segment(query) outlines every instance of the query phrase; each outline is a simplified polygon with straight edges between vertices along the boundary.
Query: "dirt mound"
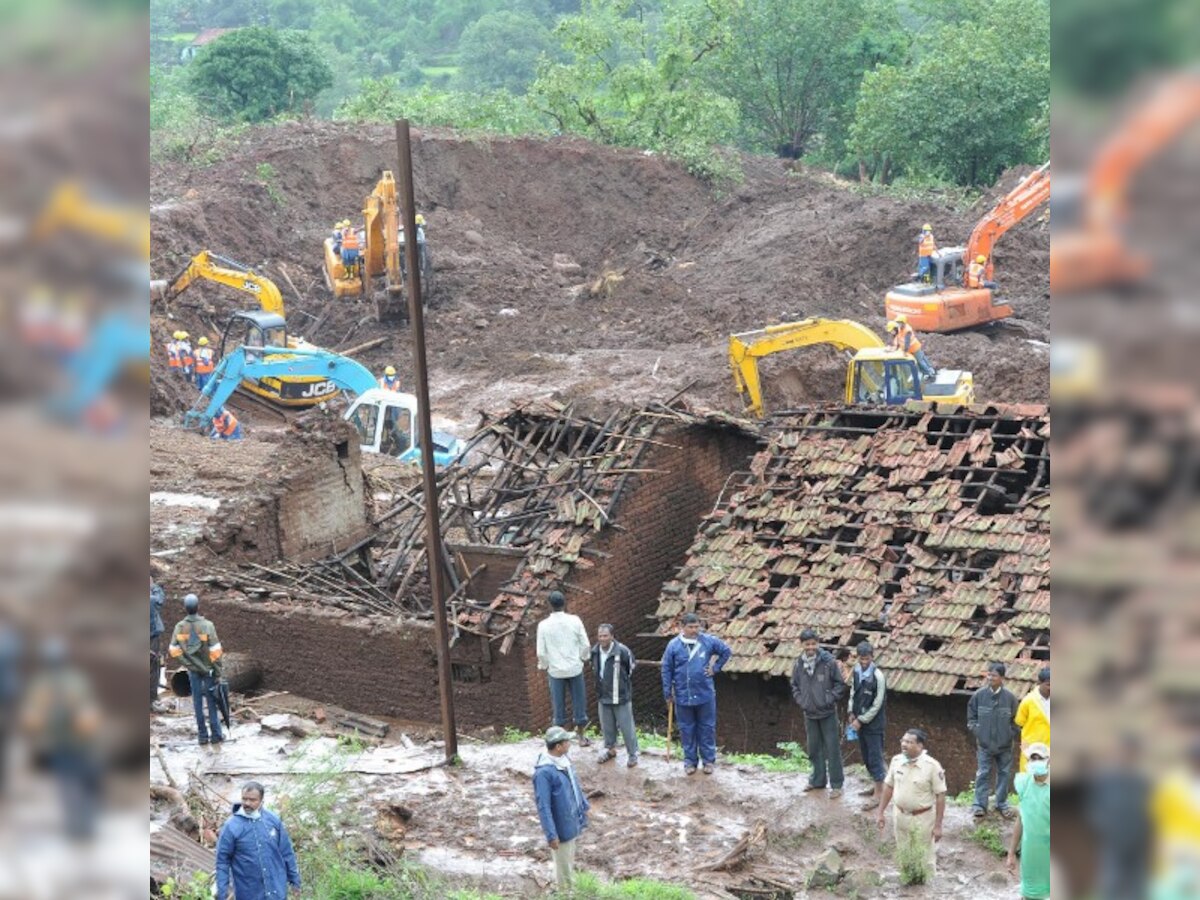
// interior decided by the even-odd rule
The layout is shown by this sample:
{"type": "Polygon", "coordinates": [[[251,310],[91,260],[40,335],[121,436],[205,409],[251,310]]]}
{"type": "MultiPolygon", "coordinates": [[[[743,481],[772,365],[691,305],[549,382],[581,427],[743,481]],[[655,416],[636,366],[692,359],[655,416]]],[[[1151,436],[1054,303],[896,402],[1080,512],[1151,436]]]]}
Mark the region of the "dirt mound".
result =
{"type": "MultiPolygon", "coordinates": [[[[691,394],[712,405],[737,408],[724,355],[727,334],[811,314],[855,318],[882,331],[882,294],[911,270],[915,229],[928,219],[943,243],[964,241],[989,198],[967,211],[874,195],[821,174],[793,173],[779,160],[750,159],[745,182],[723,197],[659,156],[568,139],[469,140],[433,129],[415,134],[414,164],[418,205],[427,218],[436,275],[427,324],[435,413],[451,424],[521,396],[589,397],[630,401],[667,396],[692,383],[691,394]]],[[[226,160],[202,169],[177,163],[155,167],[151,183],[155,276],[168,277],[200,248],[222,253],[254,266],[281,285],[292,329],[322,346],[341,349],[387,333],[370,320],[366,304],[332,303],[321,276],[320,246],[333,222],[360,208],[382,169],[397,167],[392,129],[311,122],[249,131],[226,160]],[[281,278],[280,263],[292,277],[296,293],[281,278]]],[[[966,335],[930,336],[928,351],[937,365],[974,369],[981,398],[1014,401],[1045,400],[1046,355],[1026,340],[1048,337],[1048,229],[1028,221],[1005,237],[996,253],[997,274],[1022,326],[966,335]]],[[[844,368],[824,351],[808,350],[772,362],[771,402],[796,403],[838,397],[844,368]]],[[[173,323],[215,337],[225,316],[251,299],[222,288],[199,284],[172,305],[173,323]]],[[[374,368],[393,362],[411,385],[408,335],[401,331],[359,358],[374,368]]],[[[156,387],[155,414],[163,414],[180,399],[156,387]]],[[[158,305],[155,340],[166,335],[158,305]]],[[[1019,173],[1009,173],[997,190],[1009,189],[1019,173]]]]}

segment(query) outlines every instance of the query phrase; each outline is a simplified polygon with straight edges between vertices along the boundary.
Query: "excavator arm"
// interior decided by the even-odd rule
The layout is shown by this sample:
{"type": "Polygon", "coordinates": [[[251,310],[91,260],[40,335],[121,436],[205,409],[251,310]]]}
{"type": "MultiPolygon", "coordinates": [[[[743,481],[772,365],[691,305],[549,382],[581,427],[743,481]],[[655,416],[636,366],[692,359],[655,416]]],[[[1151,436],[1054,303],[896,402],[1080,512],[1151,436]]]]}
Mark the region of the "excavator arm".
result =
{"type": "Polygon", "coordinates": [[[761,417],[764,411],[758,365],[760,358],[779,352],[817,344],[830,344],[839,350],[854,352],[864,349],[885,347],[884,341],[867,327],[850,320],[811,318],[796,322],[770,326],[763,329],[731,335],[729,339],[729,358],[736,389],[740,395],[749,395],[746,411],[761,417]]]}
{"type": "Polygon", "coordinates": [[[1028,216],[1049,199],[1051,190],[1050,163],[1047,162],[1024,179],[987,214],[978,222],[969,238],[963,264],[971,263],[978,255],[984,255],[987,259],[985,278],[991,279],[993,275],[992,251],[996,242],[1009,230],[1028,216]]]}
{"type": "Polygon", "coordinates": [[[254,348],[240,347],[225,356],[216,367],[194,408],[184,415],[185,425],[198,425],[211,420],[221,409],[244,379],[281,378],[299,376],[317,376],[333,382],[343,390],[358,395],[377,387],[376,379],[368,369],[352,359],[314,348],[254,348]]]}
{"type": "Polygon", "coordinates": [[[253,272],[250,268],[233,260],[217,255],[205,250],[196,255],[180,273],[166,285],[162,292],[167,299],[174,299],[199,279],[211,281],[257,297],[262,309],[267,312],[285,315],[281,293],[276,285],[270,280],[253,272]]]}

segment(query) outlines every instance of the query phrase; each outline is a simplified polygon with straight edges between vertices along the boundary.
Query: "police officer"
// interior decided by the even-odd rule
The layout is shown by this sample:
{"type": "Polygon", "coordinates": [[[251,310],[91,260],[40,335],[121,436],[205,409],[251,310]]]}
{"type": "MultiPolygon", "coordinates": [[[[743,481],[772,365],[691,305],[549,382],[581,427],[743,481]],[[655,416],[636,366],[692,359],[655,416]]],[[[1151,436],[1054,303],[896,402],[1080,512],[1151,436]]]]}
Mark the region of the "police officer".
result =
{"type": "Polygon", "coordinates": [[[893,817],[895,839],[898,851],[913,844],[925,851],[926,884],[936,873],[936,844],[941,838],[947,791],[944,768],[926,752],[927,734],[919,728],[910,728],[901,738],[901,753],[892,758],[884,782],[884,788],[877,815],[877,825],[882,831],[885,820],[884,811],[895,798],[893,817]]]}
{"type": "Polygon", "coordinates": [[[188,594],[184,599],[186,615],[173,629],[169,652],[171,658],[180,662],[188,673],[198,731],[199,745],[216,744],[224,741],[220,723],[216,692],[220,682],[223,651],[214,624],[198,614],[199,600],[196,594],[188,594]],[[205,718],[204,705],[206,697],[208,704],[208,722],[205,718]]]}

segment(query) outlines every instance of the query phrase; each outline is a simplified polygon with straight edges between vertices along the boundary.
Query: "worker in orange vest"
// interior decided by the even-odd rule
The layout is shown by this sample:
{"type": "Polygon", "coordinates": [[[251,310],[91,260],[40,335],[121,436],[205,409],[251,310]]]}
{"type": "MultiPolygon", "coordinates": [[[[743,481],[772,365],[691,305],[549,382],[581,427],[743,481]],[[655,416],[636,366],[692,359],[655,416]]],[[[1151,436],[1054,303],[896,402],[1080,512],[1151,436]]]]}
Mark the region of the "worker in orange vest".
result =
{"type": "Polygon", "coordinates": [[[927,282],[931,280],[931,257],[937,248],[930,224],[926,223],[917,239],[918,251],[918,263],[917,280],[927,282]]]}
{"type": "Polygon", "coordinates": [[[894,320],[887,322],[887,331],[893,335],[893,348],[901,351],[913,357],[925,380],[930,380],[936,376],[936,371],[923,351],[921,342],[912,328],[907,322],[907,317],[902,314],[896,316],[894,320]]]}
{"type": "Polygon", "coordinates": [[[360,239],[358,233],[353,225],[349,225],[342,231],[341,254],[343,265],[348,274],[356,272],[360,257],[360,239]]]}
{"type": "Polygon", "coordinates": [[[208,337],[202,336],[198,342],[198,346],[195,352],[195,382],[198,389],[203,391],[215,368],[214,351],[209,345],[208,337]]]}
{"type": "Polygon", "coordinates": [[[400,381],[394,366],[389,365],[385,368],[384,373],[378,380],[378,384],[380,388],[391,391],[398,392],[400,388],[400,381]]]}
{"type": "Polygon", "coordinates": [[[984,276],[986,272],[987,264],[987,259],[986,255],[980,254],[972,261],[968,267],[967,278],[967,287],[974,289],[995,289],[997,286],[995,282],[985,280],[984,276]]]}
{"type": "Polygon", "coordinates": [[[222,440],[238,440],[243,438],[243,432],[239,422],[224,406],[219,413],[212,420],[212,431],[209,437],[222,440]]]}

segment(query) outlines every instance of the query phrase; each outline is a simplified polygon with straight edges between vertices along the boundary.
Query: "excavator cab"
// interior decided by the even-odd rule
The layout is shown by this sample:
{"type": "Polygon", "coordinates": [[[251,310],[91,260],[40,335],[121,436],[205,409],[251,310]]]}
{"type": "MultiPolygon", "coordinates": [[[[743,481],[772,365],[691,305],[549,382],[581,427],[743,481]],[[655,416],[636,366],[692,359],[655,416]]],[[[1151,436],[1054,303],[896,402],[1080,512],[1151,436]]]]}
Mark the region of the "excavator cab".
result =
{"type": "Polygon", "coordinates": [[[892,358],[893,351],[872,352],[864,350],[859,352],[849,367],[847,382],[847,402],[851,404],[872,405],[902,405],[910,401],[923,399],[920,373],[914,360],[906,355],[902,358],[892,358]]]}
{"type": "MultiPolygon", "coordinates": [[[[249,361],[258,362],[262,360],[286,359],[285,355],[273,354],[264,357],[256,348],[276,348],[296,346],[303,343],[297,339],[288,340],[285,318],[277,313],[254,310],[233,312],[223,331],[220,346],[220,357],[225,357],[227,348],[231,351],[244,346],[249,361]]],[[[256,380],[247,379],[242,384],[243,389],[257,396],[283,406],[309,406],[336,395],[340,389],[332,380],[314,376],[288,376],[283,378],[267,377],[256,380]]]]}

